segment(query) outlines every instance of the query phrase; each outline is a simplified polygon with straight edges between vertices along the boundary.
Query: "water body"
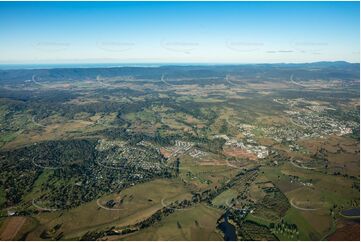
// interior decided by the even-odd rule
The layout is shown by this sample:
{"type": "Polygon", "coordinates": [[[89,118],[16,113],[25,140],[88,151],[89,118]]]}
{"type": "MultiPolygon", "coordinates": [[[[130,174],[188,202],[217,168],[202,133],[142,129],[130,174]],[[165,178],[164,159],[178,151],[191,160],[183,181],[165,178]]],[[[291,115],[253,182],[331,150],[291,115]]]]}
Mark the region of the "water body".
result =
{"type": "Polygon", "coordinates": [[[224,233],[224,240],[227,241],[236,241],[237,239],[236,230],[234,226],[228,222],[228,210],[224,215],[224,222],[223,222],[220,224],[219,225],[220,230],[224,233]]]}
{"type": "Polygon", "coordinates": [[[351,209],[345,210],[340,213],[345,216],[359,217],[360,215],[360,208],[353,208],[351,209]]]}

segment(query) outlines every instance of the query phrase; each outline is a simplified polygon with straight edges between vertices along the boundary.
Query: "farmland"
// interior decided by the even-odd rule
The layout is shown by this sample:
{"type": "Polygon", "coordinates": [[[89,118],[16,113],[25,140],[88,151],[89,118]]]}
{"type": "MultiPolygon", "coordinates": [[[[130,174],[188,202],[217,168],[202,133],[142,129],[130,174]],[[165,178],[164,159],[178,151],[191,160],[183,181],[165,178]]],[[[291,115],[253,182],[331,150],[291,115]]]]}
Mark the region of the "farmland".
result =
{"type": "Polygon", "coordinates": [[[320,65],[316,63],[292,65],[178,66],[112,68],[95,68],[35,70],[6,70],[0,74],[0,238],[11,240],[220,240],[231,238],[242,240],[312,240],[357,238],[344,232],[348,229],[358,232],[353,217],[343,216],[341,212],[360,208],[359,85],[359,71],[354,64],[337,62],[320,65]]]}

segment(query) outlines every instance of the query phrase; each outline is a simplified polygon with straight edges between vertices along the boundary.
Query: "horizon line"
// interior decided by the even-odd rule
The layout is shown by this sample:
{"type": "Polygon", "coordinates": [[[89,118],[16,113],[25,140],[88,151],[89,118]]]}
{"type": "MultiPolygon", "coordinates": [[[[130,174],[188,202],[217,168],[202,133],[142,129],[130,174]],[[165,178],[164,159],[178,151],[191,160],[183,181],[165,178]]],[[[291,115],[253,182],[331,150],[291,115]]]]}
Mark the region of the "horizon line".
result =
{"type": "Polygon", "coordinates": [[[135,67],[150,67],[173,66],[207,66],[242,65],[291,65],[325,63],[339,63],[356,64],[360,64],[360,62],[352,62],[341,60],[332,60],[334,61],[322,60],[324,61],[300,62],[250,62],[246,63],[234,62],[130,62],[126,63],[116,62],[112,63],[112,62],[107,63],[105,62],[83,62],[51,63],[9,63],[11,64],[4,63],[0,63],[0,70],[30,69],[41,69],[41,67],[44,69],[70,68],[100,68],[135,67]],[[38,68],[32,68],[34,67],[40,67],[38,68]]]}

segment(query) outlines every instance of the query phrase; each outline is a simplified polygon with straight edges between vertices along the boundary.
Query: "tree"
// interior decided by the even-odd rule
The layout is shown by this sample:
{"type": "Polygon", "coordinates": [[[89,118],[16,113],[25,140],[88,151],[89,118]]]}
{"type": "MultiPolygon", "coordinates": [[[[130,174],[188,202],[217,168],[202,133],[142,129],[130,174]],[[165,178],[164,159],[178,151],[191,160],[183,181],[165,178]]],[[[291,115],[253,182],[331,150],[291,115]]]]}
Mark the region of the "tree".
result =
{"type": "Polygon", "coordinates": [[[179,160],[178,156],[175,162],[176,175],[179,175],[179,170],[180,162],[180,158],[179,160]]]}

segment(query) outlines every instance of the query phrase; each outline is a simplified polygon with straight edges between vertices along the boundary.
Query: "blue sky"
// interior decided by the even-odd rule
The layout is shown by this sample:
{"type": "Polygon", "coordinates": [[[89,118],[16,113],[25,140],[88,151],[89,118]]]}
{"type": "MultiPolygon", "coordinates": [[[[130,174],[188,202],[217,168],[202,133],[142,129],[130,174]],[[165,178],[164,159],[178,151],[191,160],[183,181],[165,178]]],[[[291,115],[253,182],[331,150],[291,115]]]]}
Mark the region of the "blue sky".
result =
{"type": "Polygon", "coordinates": [[[340,60],[359,62],[360,29],[359,2],[0,2],[0,63],[5,64],[36,63],[263,63],[329,61],[340,60]]]}

